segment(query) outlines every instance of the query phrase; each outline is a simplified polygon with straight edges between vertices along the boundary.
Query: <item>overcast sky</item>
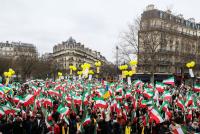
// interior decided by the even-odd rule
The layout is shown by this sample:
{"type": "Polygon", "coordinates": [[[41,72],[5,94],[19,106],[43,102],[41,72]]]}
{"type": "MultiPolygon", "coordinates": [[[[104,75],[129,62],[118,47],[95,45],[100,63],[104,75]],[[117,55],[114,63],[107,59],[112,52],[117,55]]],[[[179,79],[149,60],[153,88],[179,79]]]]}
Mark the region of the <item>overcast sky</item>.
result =
{"type": "Polygon", "coordinates": [[[114,61],[114,50],[118,40],[120,32],[125,31],[128,23],[132,21],[140,15],[148,4],[154,4],[158,9],[165,10],[169,7],[175,15],[181,13],[187,19],[192,17],[196,19],[196,22],[200,22],[200,8],[199,10],[200,0],[0,0],[0,41],[18,41],[36,44],[39,53],[49,52],[53,52],[53,46],[60,42],[65,41],[71,36],[78,42],[82,43],[87,47],[99,51],[110,61],[114,61]]]}

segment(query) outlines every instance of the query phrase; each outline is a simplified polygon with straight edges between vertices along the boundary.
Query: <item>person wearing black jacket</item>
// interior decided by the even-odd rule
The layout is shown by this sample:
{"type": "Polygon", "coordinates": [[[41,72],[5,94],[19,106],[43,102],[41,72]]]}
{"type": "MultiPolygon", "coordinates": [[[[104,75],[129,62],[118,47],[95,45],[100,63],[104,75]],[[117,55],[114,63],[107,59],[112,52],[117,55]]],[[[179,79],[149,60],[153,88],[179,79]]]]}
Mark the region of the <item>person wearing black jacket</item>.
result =
{"type": "Polygon", "coordinates": [[[23,134],[23,124],[22,120],[18,114],[14,122],[13,123],[13,134],[23,134]]]}

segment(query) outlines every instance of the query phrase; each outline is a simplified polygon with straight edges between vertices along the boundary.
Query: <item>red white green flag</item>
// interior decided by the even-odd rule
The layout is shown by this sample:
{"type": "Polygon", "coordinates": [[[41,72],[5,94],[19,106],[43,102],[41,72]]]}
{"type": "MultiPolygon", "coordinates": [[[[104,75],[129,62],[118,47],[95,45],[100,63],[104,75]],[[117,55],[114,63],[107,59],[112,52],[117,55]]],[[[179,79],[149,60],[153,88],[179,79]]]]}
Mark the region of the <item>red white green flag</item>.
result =
{"type": "Polygon", "coordinates": [[[74,96],[73,99],[75,104],[81,105],[82,104],[82,100],[81,96],[74,96]]]}
{"type": "Polygon", "coordinates": [[[107,102],[105,101],[101,98],[97,98],[93,99],[95,100],[95,105],[94,105],[97,109],[98,107],[101,108],[107,108],[108,106],[107,102]]]}
{"type": "Polygon", "coordinates": [[[163,100],[166,101],[170,101],[172,98],[172,96],[170,92],[169,91],[165,91],[162,96],[163,100]]]}
{"type": "Polygon", "coordinates": [[[156,90],[161,93],[162,93],[166,90],[164,90],[166,86],[164,86],[166,85],[160,82],[156,82],[156,90]]]}
{"type": "Polygon", "coordinates": [[[200,92],[200,84],[195,84],[193,90],[195,92],[200,92]]]}
{"type": "Polygon", "coordinates": [[[91,123],[91,119],[90,116],[87,115],[85,119],[83,121],[82,125],[85,126],[91,123]]]}
{"type": "Polygon", "coordinates": [[[0,108],[0,120],[4,114],[5,114],[2,108],[0,108]]]}
{"type": "Polygon", "coordinates": [[[186,134],[186,129],[183,127],[178,127],[173,130],[173,134],[186,134]]]}
{"type": "Polygon", "coordinates": [[[156,124],[158,124],[164,122],[164,121],[160,113],[156,108],[152,108],[150,112],[148,113],[150,113],[150,117],[154,120],[155,120],[156,124]]]}
{"type": "Polygon", "coordinates": [[[122,92],[123,90],[122,86],[117,86],[116,88],[116,92],[122,92]]]}
{"type": "Polygon", "coordinates": [[[43,101],[44,108],[45,107],[49,106],[52,107],[53,106],[53,102],[52,98],[48,97],[49,98],[45,98],[43,101]]]}
{"type": "Polygon", "coordinates": [[[187,101],[186,99],[185,106],[187,107],[191,105],[192,105],[193,101],[192,95],[191,94],[187,96],[187,101]]]}
{"type": "Polygon", "coordinates": [[[25,107],[29,105],[34,103],[35,97],[34,99],[34,95],[29,94],[25,96],[23,102],[23,103],[25,107]]]}
{"type": "Polygon", "coordinates": [[[60,92],[56,90],[50,89],[48,91],[49,96],[50,95],[60,96],[60,92]]]}
{"type": "Polygon", "coordinates": [[[183,110],[184,110],[185,107],[184,102],[183,100],[178,99],[176,105],[183,110]]]}
{"type": "Polygon", "coordinates": [[[174,78],[173,76],[167,79],[163,80],[163,83],[169,85],[173,85],[174,86],[175,85],[174,78]]]}
{"type": "Polygon", "coordinates": [[[143,96],[147,98],[148,99],[152,98],[154,95],[154,91],[153,93],[150,89],[146,88],[145,88],[143,92],[143,96]]]}
{"type": "Polygon", "coordinates": [[[161,110],[165,111],[166,113],[168,111],[168,107],[169,103],[166,101],[164,101],[161,106],[160,109],[161,110]]]}
{"type": "Polygon", "coordinates": [[[147,108],[145,107],[149,106],[153,105],[153,101],[151,100],[142,100],[140,104],[141,109],[142,108],[147,108]]]}
{"type": "Polygon", "coordinates": [[[130,98],[132,95],[131,94],[131,90],[128,90],[125,95],[126,98],[130,98]]]}
{"type": "Polygon", "coordinates": [[[70,111],[68,107],[67,106],[59,105],[58,109],[57,110],[62,116],[63,117],[65,115],[69,115],[70,111]]]}

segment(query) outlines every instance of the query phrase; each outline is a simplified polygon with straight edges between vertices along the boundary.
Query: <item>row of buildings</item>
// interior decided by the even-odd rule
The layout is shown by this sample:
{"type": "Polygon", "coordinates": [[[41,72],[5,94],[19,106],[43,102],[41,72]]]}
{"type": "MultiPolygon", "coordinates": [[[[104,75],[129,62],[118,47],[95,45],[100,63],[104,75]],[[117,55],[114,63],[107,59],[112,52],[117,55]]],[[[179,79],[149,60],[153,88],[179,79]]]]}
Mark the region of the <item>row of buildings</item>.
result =
{"type": "MultiPolygon", "coordinates": [[[[194,18],[186,19],[181,14],[177,15],[172,14],[171,10],[164,11],[156,9],[153,5],[148,5],[145,11],[141,14],[140,27],[138,33],[138,71],[142,73],[162,73],[181,74],[189,71],[187,69],[185,66],[186,63],[192,60],[197,61],[196,70],[200,70],[200,65],[198,61],[200,58],[200,23],[196,23],[194,18]]],[[[79,42],[77,42],[71,37],[66,41],[64,41],[58,44],[53,47],[53,53],[46,53],[40,58],[44,60],[52,59],[58,70],[64,70],[69,69],[69,65],[74,65],[77,67],[86,62],[94,65],[94,62],[100,61],[107,64],[107,59],[98,52],[85,47],[84,45],[79,42]]],[[[27,56],[34,57],[38,58],[38,53],[36,47],[32,44],[23,43],[19,42],[7,42],[3,43],[0,43],[0,57],[15,58],[22,56],[27,56]]]]}
{"type": "Polygon", "coordinates": [[[69,69],[69,65],[73,65],[77,67],[80,67],[80,65],[86,62],[91,64],[93,66],[96,61],[100,61],[104,63],[108,63],[105,57],[100,54],[100,52],[95,51],[88,48],[79,42],[77,42],[71,37],[66,41],[62,42],[58,44],[53,47],[53,53],[46,53],[39,57],[37,50],[37,49],[33,44],[18,42],[0,42],[0,56],[1,58],[16,59],[21,57],[19,56],[24,56],[32,58],[37,58],[43,60],[52,60],[57,67],[57,70],[62,70],[69,69]]]}
{"type": "MultiPolygon", "coordinates": [[[[192,60],[196,61],[197,65],[196,66],[196,70],[200,70],[200,66],[199,62],[200,56],[200,23],[195,22],[195,18],[184,19],[183,14],[176,15],[172,14],[171,10],[164,11],[156,9],[153,5],[148,5],[145,11],[142,13],[140,23],[140,29],[138,32],[138,44],[139,48],[138,55],[139,67],[138,65],[139,72],[145,72],[150,73],[150,72],[179,74],[187,72],[189,70],[185,67],[186,63],[192,60]]],[[[196,72],[197,74],[200,72],[196,72]]]]}

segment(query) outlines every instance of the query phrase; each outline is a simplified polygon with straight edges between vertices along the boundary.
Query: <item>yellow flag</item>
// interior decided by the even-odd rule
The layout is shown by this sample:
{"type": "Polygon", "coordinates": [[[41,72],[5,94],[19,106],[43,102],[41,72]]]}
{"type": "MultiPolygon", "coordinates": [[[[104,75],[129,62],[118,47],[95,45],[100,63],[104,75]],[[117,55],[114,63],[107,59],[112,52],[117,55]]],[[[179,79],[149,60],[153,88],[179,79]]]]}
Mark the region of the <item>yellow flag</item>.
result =
{"type": "Polygon", "coordinates": [[[63,125],[62,128],[62,134],[65,134],[65,129],[63,125]]]}
{"type": "Polygon", "coordinates": [[[110,97],[110,92],[108,90],[103,96],[104,99],[106,99],[110,97]]]}
{"type": "Polygon", "coordinates": [[[141,134],[144,134],[144,126],[143,126],[141,134]]]}

